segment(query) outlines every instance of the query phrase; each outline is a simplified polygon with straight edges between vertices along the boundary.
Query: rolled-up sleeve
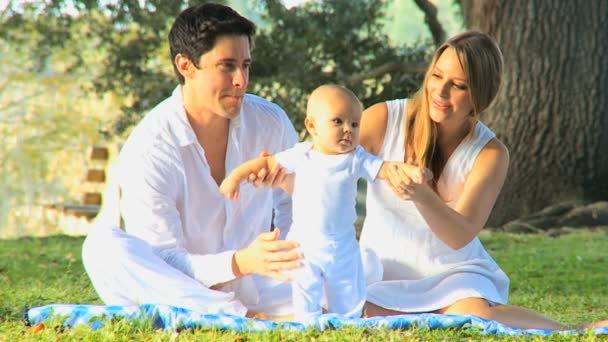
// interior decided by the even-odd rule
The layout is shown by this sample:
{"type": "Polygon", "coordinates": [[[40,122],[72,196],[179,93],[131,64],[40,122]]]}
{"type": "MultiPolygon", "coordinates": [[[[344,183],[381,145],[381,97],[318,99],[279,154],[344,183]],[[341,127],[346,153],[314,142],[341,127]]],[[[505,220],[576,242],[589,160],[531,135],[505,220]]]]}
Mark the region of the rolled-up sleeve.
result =
{"type": "Polygon", "coordinates": [[[169,264],[197,280],[207,287],[210,287],[214,285],[228,282],[236,278],[232,271],[232,259],[235,251],[231,250],[213,254],[192,254],[181,248],[169,248],[160,250],[157,253],[169,264]]]}
{"type": "Polygon", "coordinates": [[[180,168],[181,162],[171,155],[157,151],[153,151],[137,156],[128,156],[121,173],[121,187],[122,191],[121,208],[127,232],[148,242],[167,263],[199,281],[207,287],[234,280],[235,276],[232,271],[232,258],[235,250],[222,251],[218,253],[202,254],[191,253],[186,248],[186,244],[180,212],[181,193],[185,191],[183,172],[180,168]]]}
{"type": "Polygon", "coordinates": [[[159,155],[149,151],[140,155],[127,154],[121,157],[120,181],[121,189],[121,210],[125,224],[125,228],[127,232],[146,241],[154,247],[162,249],[176,247],[182,239],[182,226],[177,206],[177,190],[183,186],[180,182],[178,177],[179,171],[172,159],[165,155],[159,155]]]}

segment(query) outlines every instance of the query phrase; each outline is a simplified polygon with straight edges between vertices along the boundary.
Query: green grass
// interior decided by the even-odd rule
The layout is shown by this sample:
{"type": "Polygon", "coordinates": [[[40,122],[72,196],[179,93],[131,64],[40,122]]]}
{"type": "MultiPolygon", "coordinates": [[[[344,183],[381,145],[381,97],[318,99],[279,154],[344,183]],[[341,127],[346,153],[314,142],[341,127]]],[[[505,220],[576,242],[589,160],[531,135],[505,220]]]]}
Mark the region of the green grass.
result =
{"type": "MultiPolygon", "coordinates": [[[[27,340],[103,341],[108,340],[184,341],[197,340],[248,341],[280,341],[303,340],[330,341],[376,340],[380,341],[415,340],[446,340],[453,341],[480,340],[513,340],[513,337],[482,336],[475,332],[459,330],[434,330],[412,329],[401,331],[396,330],[358,329],[347,328],[336,331],[292,333],[279,331],[246,334],[229,331],[209,330],[187,330],[177,335],[152,329],[147,322],[132,324],[120,320],[107,325],[102,329],[93,332],[87,327],[79,327],[72,329],[61,329],[59,324],[50,324],[39,332],[25,326],[21,319],[25,308],[53,303],[100,303],[84,271],[80,256],[82,238],[62,236],[44,238],[25,238],[13,240],[0,240],[0,341],[27,340]]],[[[483,232],[481,238],[489,252],[511,278],[511,303],[542,312],[562,322],[579,323],[608,318],[608,241],[608,233],[583,231],[551,239],[542,235],[517,235],[493,232],[483,232]]],[[[553,337],[546,340],[598,340],[598,336],[588,335],[575,337],[553,337]]],[[[526,340],[544,340],[537,337],[526,340]]]]}

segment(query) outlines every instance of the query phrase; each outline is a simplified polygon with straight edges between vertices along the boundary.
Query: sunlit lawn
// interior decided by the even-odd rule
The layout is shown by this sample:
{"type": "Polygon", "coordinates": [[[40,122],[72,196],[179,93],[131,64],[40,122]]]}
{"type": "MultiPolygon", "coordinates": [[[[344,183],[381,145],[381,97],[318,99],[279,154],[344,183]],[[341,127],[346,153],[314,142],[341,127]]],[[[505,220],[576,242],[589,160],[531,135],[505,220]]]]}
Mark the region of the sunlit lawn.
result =
{"type": "MultiPolygon", "coordinates": [[[[202,330],[183,331],[178,335],[155,330],[148,324],[133,325],[123,321],[114,322],[97,331],[91,331],[87,326],[64,330],[50,325],[38,332],[23,325],[22,318],[24,308],[54,303],[100,303],[83,269],[80,257],[82,238],[63,236],[44,238],[25,238],[14,240],[0,240],[0,340],[172,340],[227,340],[231,341],[302,340],[397,340],[408,339],[431,340],[473,340],[490,338],[468,331],[410,329],[402,331],[371,329],[345,329],[324,332],[310,331],[302,333],[282,332],[254,333],[244,334],[230,331],[202,330]]],[[[481,237],[487,249],[511,278],[510,303],[540,311],[562,322],[575,323],[608,318],[608,233],[583,231],[555,238],[539,235],[516,235],[493,232],[484,232],[481,237]]],[[[555,340],[594,340],[593,335],[575,337],[554,337],[555,340]]],[[[512,336],[502,338],[491,336],[496,339],[513,340],[512,336]]]]}

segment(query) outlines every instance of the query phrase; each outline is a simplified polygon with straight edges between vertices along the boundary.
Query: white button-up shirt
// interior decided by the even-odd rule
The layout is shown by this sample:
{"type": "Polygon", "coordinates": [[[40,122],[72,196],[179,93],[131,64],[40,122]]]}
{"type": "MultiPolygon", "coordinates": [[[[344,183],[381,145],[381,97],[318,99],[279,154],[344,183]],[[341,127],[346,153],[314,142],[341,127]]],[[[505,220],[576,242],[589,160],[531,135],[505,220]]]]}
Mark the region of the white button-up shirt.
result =
{"type": "MultiPolygon", "coordinates": [[[[185,113],[181,91],[179,85],[170,97],[155,107],[136,127],[122,148],[118,163],[118,176],[122,193],[121,210],[127,232],[150,243],[168,263],[189,274],[207,287],[235,279],[231,264],[235,250],[245,247],[260,233],[269,231],[273,207],[275,210],[275,226],[281,227],[283,237],[291,225],[291,202],[289,197],[279,189],[257,188],[248,183],[242,184],[239,201],[230,201],[222,195],[211,174],[204,150],[198,141],[185,113]]],[[[230,122],[225,169],[227,174],[244,161],[258,157],[261,151],[265,150],[272,154],[293,146],[297,141],[297,135],[285,112],[278,106],[259,97],[246,94],[240,114],[230,122]]]]}

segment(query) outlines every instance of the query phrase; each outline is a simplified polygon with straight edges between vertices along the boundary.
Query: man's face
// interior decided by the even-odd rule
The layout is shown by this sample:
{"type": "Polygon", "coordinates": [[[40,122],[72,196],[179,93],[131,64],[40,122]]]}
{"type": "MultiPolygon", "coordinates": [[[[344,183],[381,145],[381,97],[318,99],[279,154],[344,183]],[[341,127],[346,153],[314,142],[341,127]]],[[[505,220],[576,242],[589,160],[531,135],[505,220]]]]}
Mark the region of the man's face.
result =
{"type": "Polygon", "coordinates": [[[214,48],[202,55],[199,60],[199,68],[195,69],[194,77],[190,80],[194,91],[198,98],[197,100],[204,113],[217,115],[229,119],[236,117],[240,111],[248,84],[249,72],[251,62],[250,47],[248,37],[244,35],[226,35],[217,37],[214,48]]]}

